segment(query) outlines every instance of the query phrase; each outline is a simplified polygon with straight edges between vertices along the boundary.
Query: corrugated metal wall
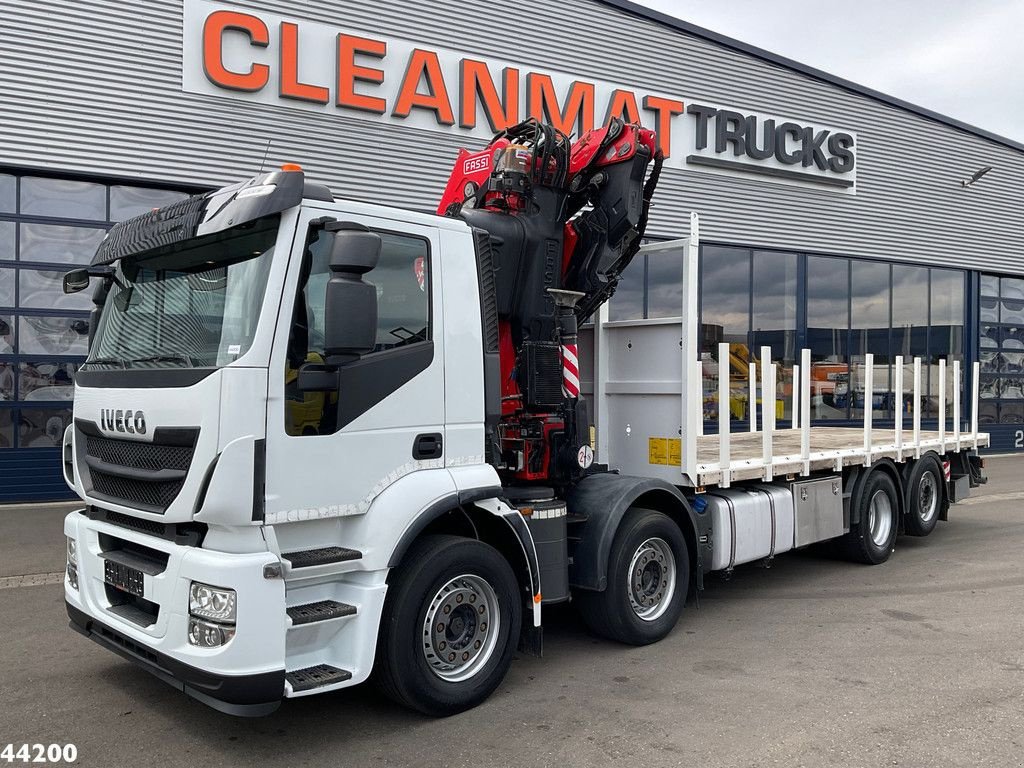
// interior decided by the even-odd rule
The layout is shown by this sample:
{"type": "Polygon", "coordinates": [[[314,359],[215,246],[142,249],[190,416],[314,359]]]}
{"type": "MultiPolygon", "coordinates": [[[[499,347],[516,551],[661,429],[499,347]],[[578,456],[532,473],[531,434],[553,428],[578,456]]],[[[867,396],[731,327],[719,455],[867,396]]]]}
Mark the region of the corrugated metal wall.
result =
{"type": "MultiPolygon", "coordinates": [[[[498,6],[477,0],[435,0],[429,3],[332,0],[247,0],[248,7],[446,47],[608,81],[640,85],[665,94],[850,129],[859,135],[857,196],[760,181],[670,170],[665,175],[649,234],[660,236],[680,235],[690,209],[702,213],[705,238],[720,241],[1024,272],[1024,154],[838,87],[591,1],[542,0],[498,6]],[[964,191],[958,182],[985,164],[997,168],[977,187],[964,191]],[[511,38],[509,30],[553,29],[552,33],[511,38]]],[[[222,183],[252,174],[260,165],[268,137],[273,139],[270,162],[297,161],[343,196],[432,210],[460,140],[438,134],[181,92],[182,0],[79,0],[54,4],[0,0],[5,32],[0,57],[0,163],[146,178],[163,182],[222,183]]]]}

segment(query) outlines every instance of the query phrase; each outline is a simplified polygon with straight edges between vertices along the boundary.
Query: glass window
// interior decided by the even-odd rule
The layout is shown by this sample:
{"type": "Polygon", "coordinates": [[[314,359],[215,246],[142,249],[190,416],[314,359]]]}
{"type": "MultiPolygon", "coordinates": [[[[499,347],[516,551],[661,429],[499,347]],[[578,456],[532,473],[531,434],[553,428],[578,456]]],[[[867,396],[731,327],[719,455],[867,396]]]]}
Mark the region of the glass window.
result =
{"type": "Polygon", "coordinates": [[[69,362],[20,362],[19,367],[19,399],[24,402],[41,401],[71,401],[73,397],[73,380],[77,365],[69,362]]]}
{"type": "Polygon", "coordinates": [[[64,270],[38,270],[21,268],[19,274],[20,306],[28,308],[74,310],[88,310],[92,307],[91,292],[87,290],[72,294],[64,294],[62,285],[64,270]]]}
{"type": "Polygon", "coordinates": [[[797,362],[796,336],[797,320],[797,254],[768,251],[753,251],[751,340],[750,347],[753,355],[759,358],[762,345],[771,347],[772,360],[777,364],[776,392],[777,396],[777,418],[792,419],[793,367],[797,362]]]}
{"type": "Polygon", "coordinates": [[[0,449],[12,448],[14,443],[14,423],[13,418],[15,411],[10,408],[0,408],[0,449]]]}
{"type": "Polygon", "coordinates": [[[647,259],[647,254],[638,254],[624,271],[615,292],[609,302],[609,320],[632,320],[644,318],[645,266],[647,259]]]}
{"type": "Polygon", "coordinates": [[[11,261],[15,259],[16,241],[16,225],[14,222],[0,221],[0,261],[11,261]]]}
{"type": "Polygon", "coordinates": [[[0,401],[13,401],[15,396],[15,368],[13,363],[0,362],[0,401]]]}
{"type": "Polygon", "coordinates": [[[734,392],[729,403],[732,420],[747,420],[750,415],[748,365],[749,360],[751,255],[749,250],[716,246],[704,246],[700,252],[701,278],[701,357],[703,364],[704,419],[718,419],[718,343],[730,343],[730,370],[731,388],[734,392]]]}
{"type": "Polygon", "coordinates": [[[19,448],[48,448],[61,446],[64,432],[71,421],[72,413],[71,408],[43,408],[21,407],[19,411],[19,448]]]}
{"type": "Polygon", "coordinates": [[[848,259],[807,256],[807,346],[811,351],[812,364],[811,383],[812,417],[821,420],[846,419],[849,402],[849,388],[848,345],[850,288],[848,259]]]}
{"type": "Polygon", "coordinates": [[[15,307],[15,270],[0,268],[0,307],[15,307]]]}
{"type": "Polygon", "coordinates": [[[20,338],[19,351],[23,354],[33,354],[83,356],[87,353],[88,339],[88,320],[84,318],[58,317],[22,316],[19,322],[20,338]]]}
{"type": "Polygon", "coordinates": [[[892,344],[893,366],[897,355],[903,356],[903,402],[892,404],[899,407],[907,414],[913,414],[913,383],[914,357],[926,359],[928,351],[929,317],[929,270],[925,267],[894,265],[892,271],[892,344]]]}
{"type": "Polygon", "coordinates": [[[999,297],[999,279],[997,276],[989,275],[983,275],[981,278],[981,295],[988,296],[999,297]]]}
{"type": "Polygon", "coordinates": [[[0,174],[0,212],[9,213],[16,213],[16,179],[13,175],[0,174]]]}
{"type": "Polygon", "coordinates": [[[15,342],[15,325],[13,315],[0,312],[0,354],[13,354],[15,342]]]}
{"type": "Polygon", "coordinates": [[[106,187],[101,184],[88,182],[26,176],[21,178],[21,213],[27,215],[102,221],[107,220],[106,201],[106,187]]]}
{"type": "Polygon", "coordinates": [[[683,265],[680,252],[673,250],[655,251],[647,255],[647,318],[681,317],[682,312],[683,265]]]}
{"type": "Polygon", "coordinates": [[[963,338],[965,275],[961,271],[933,269],[931,273],[931,324],[928,367],[929,393],[925,415],[929,418],[938,418],[938,362],[940,358],[947,358],[946,381],[946,409],[947,421],[952,422],[953,386],[963,387],[964,371],[959,382],[954,382],[951,361],[957,360],[963,361],[963,338]]]}
{"type": "Polygon", "coordinates": [[[88,264],[106,233],[103,229],[54,225],[22,224],[19,257],[21,261],[70,264],[88,264]]]}
{"type": "Polygon", "coordinates": [[[187,197],[185,193],[159,189],[115,185],[110,187],[110,220],[114,222],[120,222],[132,217],[146,213],[156,208],[160,208],[187,197]]]}
{"type": "Polygon", "coordinates": [[[890,278],[890,265],[884,263],[855,260],[851,261],[851,311],[852,351],[850,385],[851,418],[858,419],[863,417],[866,393],[865,354],[870,353],[874,355],[872,407],[876,416],[887,416],[891,409],[890,364],[890,349],[889,340],[891,295],[890,278]]]}

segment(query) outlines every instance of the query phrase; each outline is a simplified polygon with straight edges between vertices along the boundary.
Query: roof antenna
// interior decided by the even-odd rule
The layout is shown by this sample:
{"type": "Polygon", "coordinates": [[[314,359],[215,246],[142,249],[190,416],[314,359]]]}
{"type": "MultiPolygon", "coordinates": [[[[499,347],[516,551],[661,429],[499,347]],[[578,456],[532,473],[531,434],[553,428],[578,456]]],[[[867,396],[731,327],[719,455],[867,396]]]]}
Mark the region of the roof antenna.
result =
{"type": "Polygon", "coordinates": [[[272,142],[272,137],[267,139],[267,143],[265,151],[259,172],[261,175],[264,171],[266,162],[268,158],[272,142]]]}

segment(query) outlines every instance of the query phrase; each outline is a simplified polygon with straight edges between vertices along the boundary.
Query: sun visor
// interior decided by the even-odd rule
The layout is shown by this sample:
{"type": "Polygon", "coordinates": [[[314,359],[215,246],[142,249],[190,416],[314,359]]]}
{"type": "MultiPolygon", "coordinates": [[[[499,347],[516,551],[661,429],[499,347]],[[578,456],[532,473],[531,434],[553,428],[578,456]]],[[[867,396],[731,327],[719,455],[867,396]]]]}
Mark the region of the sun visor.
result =
{"type": "Polygon", "coordinates": [[[117,224],[110,230],[93,257],[91,265],[98,266],[110,264],[126,256],[141,253],[194,238],[215,233],[286,210],[301,203],[305,184],[302,171],[275,171],[202,195],[197,195],[117,224]]]}

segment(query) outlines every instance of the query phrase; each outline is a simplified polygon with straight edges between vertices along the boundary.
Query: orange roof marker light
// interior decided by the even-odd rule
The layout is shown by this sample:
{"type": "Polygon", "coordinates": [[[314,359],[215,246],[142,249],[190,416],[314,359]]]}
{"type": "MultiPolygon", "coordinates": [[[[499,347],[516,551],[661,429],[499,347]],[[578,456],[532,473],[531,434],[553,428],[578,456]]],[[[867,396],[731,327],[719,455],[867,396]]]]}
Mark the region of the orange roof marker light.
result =
{"type": "Polygon", "coordinates": [[[301,166],[297,164],[291,163],[286,163],[281,166],[281,170],[287,172],[300,172],[303,170],[301,166]]]}

